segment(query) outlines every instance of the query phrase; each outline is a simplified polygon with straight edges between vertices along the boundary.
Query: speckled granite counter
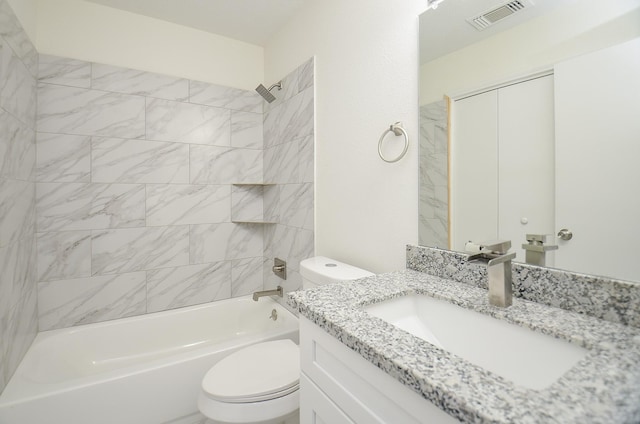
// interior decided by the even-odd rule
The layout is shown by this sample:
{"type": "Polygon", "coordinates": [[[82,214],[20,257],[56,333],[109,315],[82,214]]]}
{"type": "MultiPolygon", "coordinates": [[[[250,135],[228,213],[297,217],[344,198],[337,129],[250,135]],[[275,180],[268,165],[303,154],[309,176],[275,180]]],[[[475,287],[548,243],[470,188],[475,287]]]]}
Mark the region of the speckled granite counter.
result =
{"type": "MultiPolygon", "coordinates": [[[[524,299],[618,323],[640,327],[640,283],[633,282],[563,270],[513,262],[512,267],[514,296],[524,299]]],[[[474,264],[467,261],[468,254],[429,247],[407,245],[406,268],[482,288],[487,288],[488,275],[485,265],[474,264]]]]}
{"type": "Polygon", "coordinates": [[[472,423],[640,423],[640,329],[594,318],[565,310],[515,298],[513,306],[503,309],[488,305],[486,290],[413,270],[406,270],[289,294],[288,303],[306,317],[364,358],[461,421],[472,423]],[[543,390],[531,390],[514,384],[364,312],[363,306],[411,293],[424,294],[556,337],[564,339],[588,349],[589,354],[555,383],[543,390]]]}

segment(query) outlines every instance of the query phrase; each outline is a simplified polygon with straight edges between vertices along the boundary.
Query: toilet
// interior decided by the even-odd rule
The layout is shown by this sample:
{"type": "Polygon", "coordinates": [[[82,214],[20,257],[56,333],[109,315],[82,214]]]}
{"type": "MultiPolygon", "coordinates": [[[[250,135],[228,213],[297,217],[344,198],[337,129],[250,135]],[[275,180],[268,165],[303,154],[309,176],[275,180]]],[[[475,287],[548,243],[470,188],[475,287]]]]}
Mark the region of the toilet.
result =
{"type": "MultiPolygon", "coordinates": [[[[221,360],[209,370],[203,379],[198,399],[198,408],[203,415],[208,418],[207,424],[230,424],[234,423],[255,424],[299,424],[299,388],[300,358],[298,346],[288,338],[255,344],[239,350],[221,360]]],[[[300,273],[303,279],[303,288],[307,289],[339,281],[356,279],[374,275],[370,272],[329,258],[319,256],[303,260],[300,264],[300,273]]]]}
{"type": "Polygon", "coordinates": [[[309,289],[317,287],[321,285],[333,283],[340,281],[353,280],[375,275],[373,273],[351,265],[347,264],[322,256],[319,256],[306,259],[300,262],[300,273],[303,279],[303,289],[309,289]]]}

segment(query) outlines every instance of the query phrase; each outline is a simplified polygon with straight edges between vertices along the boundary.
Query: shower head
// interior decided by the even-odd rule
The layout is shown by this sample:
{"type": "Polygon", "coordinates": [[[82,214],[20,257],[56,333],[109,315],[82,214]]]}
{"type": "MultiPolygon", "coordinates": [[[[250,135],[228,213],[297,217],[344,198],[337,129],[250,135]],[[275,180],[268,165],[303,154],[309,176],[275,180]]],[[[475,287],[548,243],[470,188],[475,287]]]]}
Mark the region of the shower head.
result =
{"type": "Polygon", "coordinates": [[[264,85],[260,84],[256,89],[257,92],[269,103],[273,102],[276,98],[264,85]]]}
{"type": "Polygon", "coordinates": [[[274,88],[278,88],[278,90],[282,90],[282,83],[281,81],[277,83],[272,85],[271,87],[267,89],[264,85],[260,84],[255,90],[269,103],[272,103],[276,98],[271,92],[274,88]]]}

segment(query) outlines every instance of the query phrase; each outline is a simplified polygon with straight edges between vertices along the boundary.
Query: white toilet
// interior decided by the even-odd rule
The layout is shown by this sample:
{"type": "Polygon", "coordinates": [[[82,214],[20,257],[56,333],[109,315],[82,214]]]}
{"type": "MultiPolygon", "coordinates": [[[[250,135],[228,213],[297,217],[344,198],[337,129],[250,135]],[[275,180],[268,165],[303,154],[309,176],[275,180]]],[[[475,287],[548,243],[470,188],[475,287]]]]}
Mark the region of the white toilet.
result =
{"type": "MultiPolygon", "coordinates": [[[[255,344],[237,351],[220,361],[209,370],[203,380],[198,400],[198,407],[201,413],[209,419],[208,423],[215,424],[241,423],[248,424],[299,424],[299,381],[300,367],[298,346],[290,339],[284,339],[255,344]]],[[[300,272],[303,278],[303,288],[307,289],[338,281],[355,279],[373,275],[368,271],[324,257],[313,257],[300,262],[300,272]]]]}

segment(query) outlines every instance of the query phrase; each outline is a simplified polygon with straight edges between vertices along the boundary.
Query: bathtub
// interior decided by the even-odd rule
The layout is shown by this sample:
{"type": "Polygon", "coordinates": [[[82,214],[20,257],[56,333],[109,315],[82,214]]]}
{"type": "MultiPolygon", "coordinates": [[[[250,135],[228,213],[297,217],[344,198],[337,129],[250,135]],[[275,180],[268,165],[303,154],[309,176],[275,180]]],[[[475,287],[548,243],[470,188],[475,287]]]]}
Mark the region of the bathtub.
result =
{"type": "Polygon", "coordinates": [[[99,323],[39,333],[0,398],[0,424],[133,424],[192,423],[198,412],[196,403],[201,380],[210,367],[227,355],[247,345],[269,340],[289,338],[298,343],[298,321],[296,317],[270,298],[262,298],[256,303],[249,297],[241,297],[192,307],[99,323]],[[277,320],[270,319],[273,308],[277,311],[277,320]]]}

